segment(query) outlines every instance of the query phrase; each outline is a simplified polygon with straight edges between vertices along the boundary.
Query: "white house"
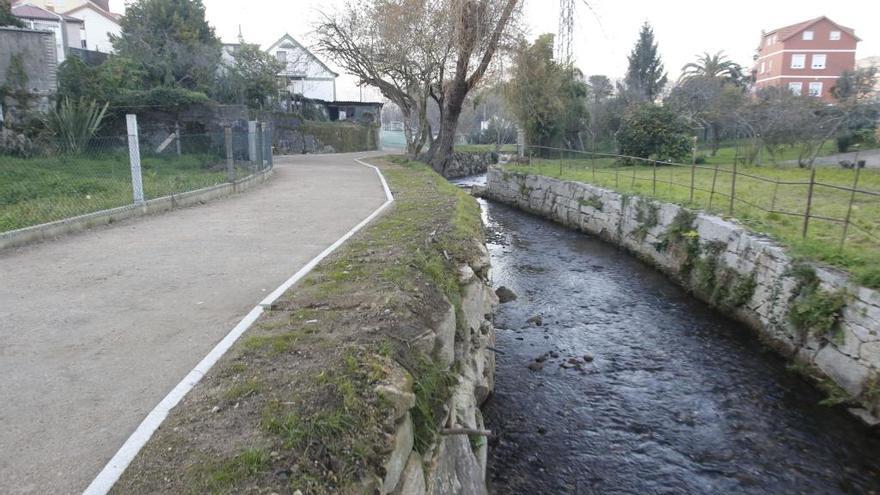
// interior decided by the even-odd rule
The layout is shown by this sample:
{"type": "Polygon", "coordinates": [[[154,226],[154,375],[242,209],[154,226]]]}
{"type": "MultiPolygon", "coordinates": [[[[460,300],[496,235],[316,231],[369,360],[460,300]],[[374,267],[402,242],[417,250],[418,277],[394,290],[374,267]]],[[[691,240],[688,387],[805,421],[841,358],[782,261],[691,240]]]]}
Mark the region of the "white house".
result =
{"type": "Polygon", "coordinates": [[[119,23],[119,14],[112,13],[91,1],[87,1],[74,8],[65,12],[65,15],[81,19],[84,23],[83,48],[104,53],[113,53],[113,48],[110,39],[110,35],[118,35],[122,32],[119,23]]]}
{"type": "Polygon", "coordinates": [[[68,47],[77,48],[82,48],[81,35],[84,24],[82,20],[66,15],[57,13],[51,10],[27,3],[19,3],[11,8],[12,14],[23,22],[27,28],[38,31],[47,31],[53,33],[55,37],[55,54],[59,64],[65,60],[68,47]]]}
{"type": "Polygon", "coordinates": [[[331,101],[336,101],[336,80],[338,74],[329,69],[326,65],[311,52],[287,33],[266,50],[287,66],[278,75],[286,84],[287,88],[290,93],[312,99],[331,101]]]}

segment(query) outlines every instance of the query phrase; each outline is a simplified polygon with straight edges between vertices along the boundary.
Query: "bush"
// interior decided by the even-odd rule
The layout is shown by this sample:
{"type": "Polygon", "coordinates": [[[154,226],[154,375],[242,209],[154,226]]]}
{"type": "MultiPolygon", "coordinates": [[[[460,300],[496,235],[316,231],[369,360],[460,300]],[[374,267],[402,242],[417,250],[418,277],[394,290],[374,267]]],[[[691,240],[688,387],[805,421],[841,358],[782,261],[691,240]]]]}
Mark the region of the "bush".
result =
{"type": "Polygon", "coordinates": [[[652,104],[644,104],[632,109],[627,113],[617,134],[621,154],[641,158],[651,158],[664,161],[682,161],[692,153],[692,139],[689,134],[690,130],[686,122],[668,108],[656,106],[652,104]]]}

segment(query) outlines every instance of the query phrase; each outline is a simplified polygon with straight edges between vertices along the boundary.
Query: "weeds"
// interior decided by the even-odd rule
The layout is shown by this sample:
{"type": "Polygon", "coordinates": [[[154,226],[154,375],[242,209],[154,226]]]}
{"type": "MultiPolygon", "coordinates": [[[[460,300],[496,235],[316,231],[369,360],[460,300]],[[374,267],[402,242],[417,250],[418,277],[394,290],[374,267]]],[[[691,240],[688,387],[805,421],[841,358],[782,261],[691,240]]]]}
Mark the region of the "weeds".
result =
{"type": "Polygon", "coordinates": [[[788,315],[789,319],[799,331],[817,337],[828,336],[835,328],[847,303],[846,293],[842,290],[830,292],[820,288],[820,282],[813,267],[802,263],[792,267],[789,274],[797,280],[797,288],[794,293],[788,315]]]}

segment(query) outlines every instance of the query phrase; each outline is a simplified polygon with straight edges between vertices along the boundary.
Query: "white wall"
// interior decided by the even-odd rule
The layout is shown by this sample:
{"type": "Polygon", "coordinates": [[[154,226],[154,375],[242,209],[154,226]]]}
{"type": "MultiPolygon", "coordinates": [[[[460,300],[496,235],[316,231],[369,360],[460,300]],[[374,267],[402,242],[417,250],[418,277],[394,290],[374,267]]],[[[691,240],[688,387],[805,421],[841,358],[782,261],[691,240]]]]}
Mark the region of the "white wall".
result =
{"type": "Polygon", "coordinates": [[[285,36],[266,50],[272,57],[277,57],[280,51],[285,52],[287,64],[284,70],[278,75],[295,78],[288,87],[289,91],[310,98],[332,101],[336,100],[335,83],[336,74],[326,68],[298,43],[285,36]]]}
{"type": "Polygon", "coordinates": [[[288,86],[288,90],[292,93],[297,94],[301,94],[307,98],[318,99],[329,101],[335,101],[335,85],[334,81],[315,80],[295,80],[288,86]]]}
{"type": "Polygon", "coordinates": [[[119,25],[90,8],[83,8],[70,13],[71,16],[81,19],[85,22],[85,29],[87,49],[99,51],[105,53],[113,53],[113,48],[109,38],[110,33],[118,35],[121,30],[119,25]]]}

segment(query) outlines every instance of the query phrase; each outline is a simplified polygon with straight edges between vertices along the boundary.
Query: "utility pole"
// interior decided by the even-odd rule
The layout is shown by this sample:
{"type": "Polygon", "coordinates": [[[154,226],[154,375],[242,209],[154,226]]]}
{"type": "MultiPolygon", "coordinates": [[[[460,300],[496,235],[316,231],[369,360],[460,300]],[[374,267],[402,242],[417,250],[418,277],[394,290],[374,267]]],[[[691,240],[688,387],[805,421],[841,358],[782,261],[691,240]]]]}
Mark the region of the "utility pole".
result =
{"type": "Polygon", "coordinates": [[[559,24],[556,42],[556,54],[557,62],[568,65],[572,62],[572,45],[574,34],[574,15],[575,9],[574,0],[560,0],[559,24]]]}

